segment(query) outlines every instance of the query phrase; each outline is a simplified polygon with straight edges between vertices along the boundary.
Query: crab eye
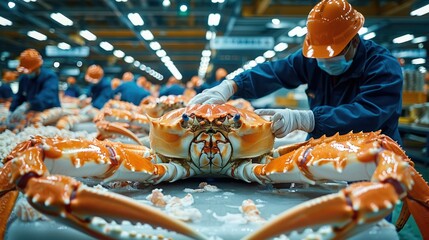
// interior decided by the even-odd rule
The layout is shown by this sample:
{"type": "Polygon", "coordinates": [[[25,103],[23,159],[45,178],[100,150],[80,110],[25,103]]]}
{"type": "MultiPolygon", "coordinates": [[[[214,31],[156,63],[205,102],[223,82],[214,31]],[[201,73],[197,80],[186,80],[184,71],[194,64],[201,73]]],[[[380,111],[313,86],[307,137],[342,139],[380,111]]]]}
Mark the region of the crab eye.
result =
{"type": "Polygon", "coordinates": [[[239,115],[238,113],[234,115],[233,120],[236,122],[240,120],[240,113],[239,115]]]}
{"type": "Polygon", "coordinates": [[[190,119],[188,115],[184,113],[183,115],[182,113],[182,121],[181,125],[183,128],[187,128],[189,125],[189,119],[190,119]]]}
{"type": "Polygon", "coordinates": [[[240,118],[241,120],[241,115],[237,113],[237,115],[236,113],[232,119],[231,126],[231,127],[235,128],[239,128],[241,127],[241,123],[240,118]]]}

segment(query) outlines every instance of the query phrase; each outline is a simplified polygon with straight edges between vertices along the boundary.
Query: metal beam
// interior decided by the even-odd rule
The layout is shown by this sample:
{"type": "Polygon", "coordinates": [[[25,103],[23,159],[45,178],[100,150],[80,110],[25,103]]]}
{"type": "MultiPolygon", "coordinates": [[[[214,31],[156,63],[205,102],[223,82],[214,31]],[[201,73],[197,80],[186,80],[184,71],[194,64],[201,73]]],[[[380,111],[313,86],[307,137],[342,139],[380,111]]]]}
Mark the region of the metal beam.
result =
{"type": "Polygon", "coordinates": [[[256,15],[262,15],[267,9],[271,3],[271,0],[259,0],[257,1],[256,2],[256,7],[255,11],[256,15]]]}

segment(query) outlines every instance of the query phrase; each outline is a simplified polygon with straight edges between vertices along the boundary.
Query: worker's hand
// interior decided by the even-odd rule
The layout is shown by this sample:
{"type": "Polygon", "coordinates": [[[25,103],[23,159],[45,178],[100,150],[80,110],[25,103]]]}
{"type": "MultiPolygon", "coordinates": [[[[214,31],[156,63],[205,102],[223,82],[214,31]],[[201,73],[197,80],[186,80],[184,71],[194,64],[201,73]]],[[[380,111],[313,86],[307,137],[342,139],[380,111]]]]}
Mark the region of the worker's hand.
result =
{"type": "Polygon", "coordinates": [[[24,119],[25,119],[26,115],[25,115],[29,108],[29,104],[28,103],[24,103],[19,106],[9,115],[8,122],[11,123],[18,122],[24,119]]]}
{"type": "Polygon", "coordinates": [[[314,121],[315,123],[313,112],[310,110],[292,110],[287,108],[285,109],[263,109],[255,110],[255,113],[261,116],[271,116],[272,125],[271,129],[277,138],[281,138],[285,136],[291,132],[295,130],[302,130],[308,132],[313,131],[314,127],[314,121]]]}
{"type": "Polygon", "coordinates": [[[188,105],[197,104],[221,104],[226,103],[229,99],[234,93],[234,89],[232,81],[228,80],[224,80],[218,85],[212,88],[204,90],[202,93],[198,94],[189,101],[188,105]]]}

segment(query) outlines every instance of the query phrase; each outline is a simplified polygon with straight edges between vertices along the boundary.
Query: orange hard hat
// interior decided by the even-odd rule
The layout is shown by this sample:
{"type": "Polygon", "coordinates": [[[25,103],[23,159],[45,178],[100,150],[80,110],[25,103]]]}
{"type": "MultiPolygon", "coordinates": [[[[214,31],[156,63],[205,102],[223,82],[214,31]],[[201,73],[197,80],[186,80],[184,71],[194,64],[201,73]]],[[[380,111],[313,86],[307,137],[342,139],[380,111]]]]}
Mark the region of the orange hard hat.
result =
{"type": "Polygon", "coordinates": [[[143,76],[140,76],[137,80],[137,84],[142,87],[144,86],[147,81],[147,78],[143,76]]]}
{"type": "Polygon", "coordinates": [[[224,79],[227,75],[228,74],[226,70],[223,68],[218,68],[215,73],[215,76],[216,80],[220,80],[224,79]]]}
{"type": "Polygon", "coordinates": [[[18,72],[21,72],[27,74],[27,73],[31,73],[36,69],[42,66],[43,62],[42,57],[38,51],[34,49],[27,49],[20,54],[19,60],[19,64],[17,68],[18,72]]]}
{"type": "Polygon", "coordinates": [[[116,89],[120,84],[121,86],[121,80],[118,78],[113,78],[111,81],[111,87],[113,90],[116,89]]]}
{"type": "Polygon", "coordinates": [[[71,76],[67,78],[67,83],[72,85],[76,83],[76,79],[73,77],[71,76]]]}
{"type": "Polygon", "coordinates": [[[126,82],[131,81],[134,79],[134,75],[130,72],[125,72],[122,77],[122,80],[126,82]]]}
{"type": "Polygon", "coordinates": [[[2,78],[4,81],[8,83],[13,81],[17,79],[17,77],[18,77],[16,72],[12,71],[4,71],[3,74],[2,78]]]}
{"type": "Polygon", "coordinates": [[[85,79],[90,81],[92,80],[96,80],[96,81],[100,80],[104,75],[104,72],[102,68],[98,65],[90,65],[92,66],[88,67],[85,77],[85,79]]]}
{"type": "Polygon", "coordinates": [[[307,19],[307,34],[304,40],[302,51],[304,56],[310,58],[330,58],[338,55],[347,45],[358,32],[363,25],[365,20],[362,14],[355,10],[353,8],[346,0],[321,0],[310,12],[307,19]]]}

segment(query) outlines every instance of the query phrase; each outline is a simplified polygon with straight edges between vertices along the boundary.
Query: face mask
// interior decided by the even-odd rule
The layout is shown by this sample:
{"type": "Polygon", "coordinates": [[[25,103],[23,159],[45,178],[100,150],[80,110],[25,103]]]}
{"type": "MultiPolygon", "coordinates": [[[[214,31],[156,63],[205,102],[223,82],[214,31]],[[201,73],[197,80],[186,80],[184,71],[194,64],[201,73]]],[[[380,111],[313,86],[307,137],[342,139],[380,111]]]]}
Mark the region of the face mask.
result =
{"type": "Polygon", "coordinates": [[[348,69],[351,65],[353,61],[353,60],[348,61],[345,59],[345,55],[340,55],[338,56],[326,59],[317,59],[318,66],[324,71],[326,72],[330,75],[337,76],[347,71],[348,69]]]}

